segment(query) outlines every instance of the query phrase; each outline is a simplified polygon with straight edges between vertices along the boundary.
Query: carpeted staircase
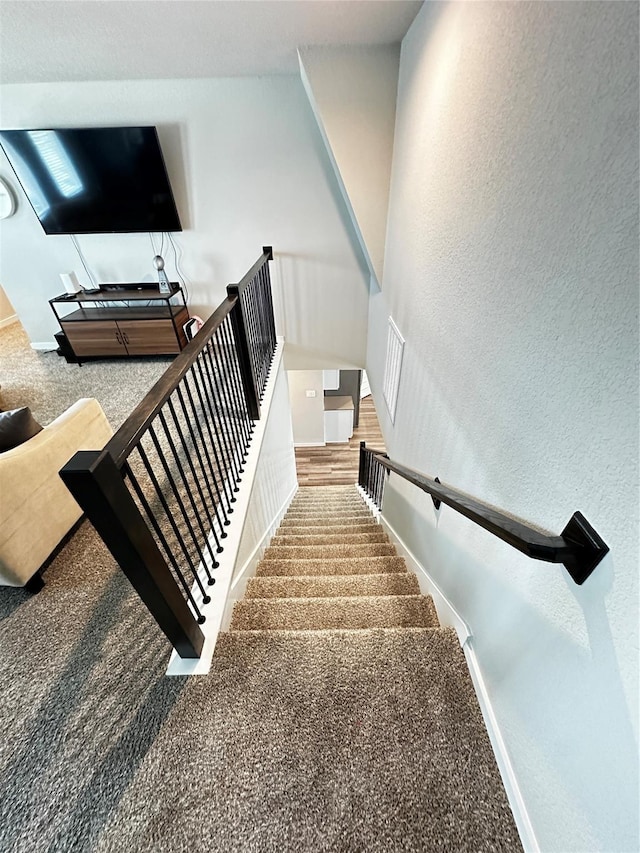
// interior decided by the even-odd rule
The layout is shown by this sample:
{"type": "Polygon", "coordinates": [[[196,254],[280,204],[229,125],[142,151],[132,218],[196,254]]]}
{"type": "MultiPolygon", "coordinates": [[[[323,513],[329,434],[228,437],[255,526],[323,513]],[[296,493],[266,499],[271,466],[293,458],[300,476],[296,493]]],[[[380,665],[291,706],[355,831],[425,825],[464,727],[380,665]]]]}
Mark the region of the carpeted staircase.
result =
{"type": "Polygon", "coordinates": [[[462,652],[453,629],[440,627],[432,598],[420,594],[417,577],[410,573],[354,486],[300,488],[248,586],[244,600],[235,603],[229,631],[220,636],[213,663],[216,669],[244,671],[247,682],[242,700],[251,706],[249,728],[269,745],[251,744],[259,756],[256,771],[266,773],[267,802],[253,809],[245,799],[238,807],[255,832],[256,850],[407,851],[516,851],[521,847],[462,652]]]}

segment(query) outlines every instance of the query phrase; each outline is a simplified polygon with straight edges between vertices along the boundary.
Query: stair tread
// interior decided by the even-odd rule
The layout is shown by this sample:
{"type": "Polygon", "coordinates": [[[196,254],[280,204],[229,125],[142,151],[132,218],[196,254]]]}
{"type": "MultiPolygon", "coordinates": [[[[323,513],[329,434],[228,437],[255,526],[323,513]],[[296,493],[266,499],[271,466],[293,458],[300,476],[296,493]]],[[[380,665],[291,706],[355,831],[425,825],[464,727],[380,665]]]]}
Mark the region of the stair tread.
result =
{"type": "MultiPolygon", "coordinates": [[[[206,786],[202,802],[224,803],[234,817],[232,839],[223,847],[236,850],[256,850],[256,825],[260,828],[260,849],[284,852],[327,849],[350,851],[517,851],[521,848],[465,661],[453,630],[405,628],[322,631],[261,631],[221,633],[206,690],[197,691],[211,697],[212,715],[198,730],[208,762],[201,783],[206,786]],[[230,756],[241,763],[241,771],[229,774],[230,756]]],[[[175,746],[173,730],[164,725],[151,749],[157,764],[175,746]]],[[[166,849],[182,849],[181,823],[168,820],[162,830],[169,836],[166,849]]],[[[179,776],[166,780],[173,803],[184,803],[184,780],[179,776]]],[[[135,797],[129,796],[127,803],[135,814],[135,797]]],[[[192,761],[190,750],[181,750],[187,760],[192,761]]],[[[191,709],[188,718],[203,720],[191,709]]]]}
{"type": "Polygon", "coordinates": [[[235,603],[231,623],[230,630],[247,630],[276,628],[293,630],[312,628],[324,629],[343,628],[394,627],[412,626],[417,627],[435,627],[439,625],[433,601],[430,596],[416,595],[363,596],[349,597],[244,599],[235,603]]]}

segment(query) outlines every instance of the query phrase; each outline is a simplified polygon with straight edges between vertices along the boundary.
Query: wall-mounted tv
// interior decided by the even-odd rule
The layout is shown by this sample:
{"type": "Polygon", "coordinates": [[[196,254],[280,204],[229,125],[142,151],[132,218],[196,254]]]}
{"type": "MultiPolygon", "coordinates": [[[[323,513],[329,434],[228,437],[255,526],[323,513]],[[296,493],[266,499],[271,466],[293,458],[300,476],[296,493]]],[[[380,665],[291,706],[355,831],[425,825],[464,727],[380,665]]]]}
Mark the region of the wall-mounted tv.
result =
{"type": "Polygon", "coordinates": [[[155,126],[119,127],[6,130],[0,131],[0,143],[18,179],[46,234],[52,235],[67,234],[182,231],[155,126]]]}

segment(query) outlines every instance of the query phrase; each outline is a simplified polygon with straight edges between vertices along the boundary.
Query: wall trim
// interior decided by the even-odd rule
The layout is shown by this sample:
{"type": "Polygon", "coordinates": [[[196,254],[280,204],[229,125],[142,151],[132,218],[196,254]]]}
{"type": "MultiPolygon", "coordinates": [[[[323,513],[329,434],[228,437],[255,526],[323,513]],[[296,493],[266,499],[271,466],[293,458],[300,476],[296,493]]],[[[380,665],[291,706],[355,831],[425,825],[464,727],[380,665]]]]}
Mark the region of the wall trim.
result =
{"type": "Polygon", "coordinates": [[[48,352],[57,350],[58,346],[57,342],[53,341],[46,341],[42,342],[32,342],[30,345],[33,350],[40,351],[48,352]]]}
{"type": "MultiPolygon", "coordinates": [[[[506,793],[525,853],[540,853],[540,849],[519,783],[495,714],[476,654],[470,627],[460,615],[427,570],[418,560],[387,519],[378,511],[379,521],[400,553],[417,576],[423,594],[430,594],[433,598],[441,624],[453,627],[456,631],[458,638],[466,659],[468,668],[506,793]]],[[[370,508],[373,504],[360,487],[358,487],[370,508]]]]}
{"type": "Polygon", "coordinates": [[[0,321],[0,329],[4,328],[18,321],[18,317],[15,313],[1,320],[0,321]]]}
{"type": "Polygon", "coordinates": [[[507,796],[525,853],[540,853],[540,849],[519,783],[498,723],[482,674],[471,636],[463,647],[463,649],[472,680],[507,796]]]}
{"type": "Polygon", "coordinates": [[[327,443],[323,442],[294,442],[294,447],[325,447],[327,443]]]}

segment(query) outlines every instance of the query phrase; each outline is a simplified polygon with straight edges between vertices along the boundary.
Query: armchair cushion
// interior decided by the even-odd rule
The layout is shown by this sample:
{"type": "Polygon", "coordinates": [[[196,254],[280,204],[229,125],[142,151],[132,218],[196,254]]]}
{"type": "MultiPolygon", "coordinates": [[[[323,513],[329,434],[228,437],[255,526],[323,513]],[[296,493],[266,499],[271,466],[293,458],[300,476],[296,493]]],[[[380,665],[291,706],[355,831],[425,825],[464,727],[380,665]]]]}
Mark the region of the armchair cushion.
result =
{"type": "Polygon", "coordinates": [[[0,411],[0,452],[6,451],[18,446],[31,438],[37,434],[42,430],[42,426],[33,418],[31,411],[28,407],[22,407],[17,409],[6,411],[0,411]]]}
{"type": "Polygon", "coordinates": [[[58,472],[79,449],[102,449],[113,433],[101,407],[96,399],[81,399],[55,420],[23,444],[0,454],[0,585],[23,586],[34,574],[83,513],[62,481],[58,472]]]}

